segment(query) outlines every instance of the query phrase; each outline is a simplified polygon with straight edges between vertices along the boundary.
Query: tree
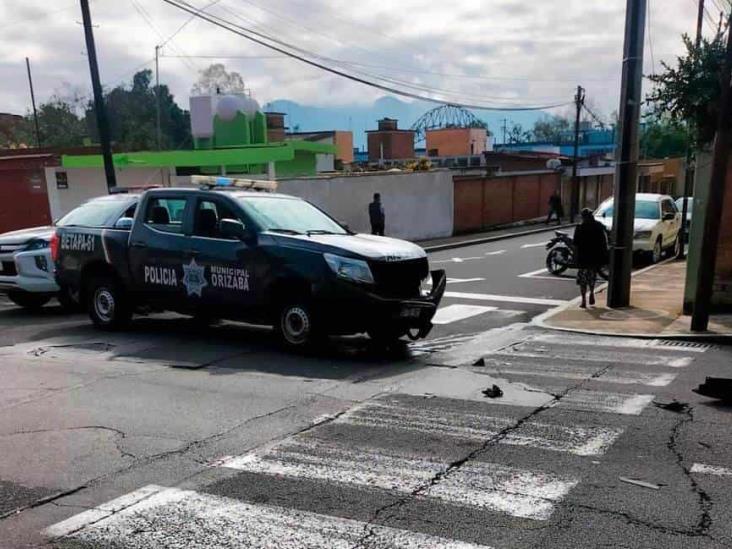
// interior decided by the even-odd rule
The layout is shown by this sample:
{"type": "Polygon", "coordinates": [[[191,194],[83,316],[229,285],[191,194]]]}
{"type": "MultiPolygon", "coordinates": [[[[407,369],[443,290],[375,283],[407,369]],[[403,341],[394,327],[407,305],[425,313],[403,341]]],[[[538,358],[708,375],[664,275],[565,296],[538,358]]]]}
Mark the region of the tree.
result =
{"type": "Polygon", "coordinates": [[[507,139],[509,143],[513,144],[526,142],[531,141],[531,132],[523,130],[523,127],[519,124],[514,124],[509,130],[507,139]]]}
{"type": "Polygon", "coordinates": [[[643,158],[654,158],[658,159],[683,156],[685,155],[689,144],[689,134],[686,128],[680,123],[667,118],[650,117],[642,128],[640,138],[640,151],[643,158]]]}
{"type": "Polygon", "coordinates": [[[691,123],[696,130],[697,145],[709,144],[714,139],[721,87],[719,79],[725,54],[725,40],[720,34],[713,40],[702,40],[698,49],[688,35],[682,36],[686,50],[685,55],[678,57],[675,68],[662,62],[663,72],[649,77],[655,86],[646,99],[650,106],[650,115],[678,123],[685,122],[691,123]]]}
{"type": "Polygon", "coordinates": [[[538,142],[560,143],[564,135],[571,130],[572,123],[566,118],[558,116],[545,116],[535,122],[532,132],[534,140],[538,142]]]}
{"type": "Polygon", "coordinates": [[[218,63],[211,65],[207,68],[201,71],[198,81],[192,86],[191,95],[204,95],[212,93],[242,93],[246,90],[242,76],[236,72],[227,72],[223,64],[218,63]]]}
{"type": "MultiPolygon", "coordinates": [[[[50,101],[42,104],[37,108],[38,116],[39,130],[42,146],[47,147],[73,147],[83,145],[88,133],[85,123],[76,113],[75,106],[54,95],[50,101]]],[[[32,129],[33,121],[33,115],[29,113],[26,118],[28,124],[32,129]]],[[[30,142],[35,143],[34,137],[30,142]]]]}

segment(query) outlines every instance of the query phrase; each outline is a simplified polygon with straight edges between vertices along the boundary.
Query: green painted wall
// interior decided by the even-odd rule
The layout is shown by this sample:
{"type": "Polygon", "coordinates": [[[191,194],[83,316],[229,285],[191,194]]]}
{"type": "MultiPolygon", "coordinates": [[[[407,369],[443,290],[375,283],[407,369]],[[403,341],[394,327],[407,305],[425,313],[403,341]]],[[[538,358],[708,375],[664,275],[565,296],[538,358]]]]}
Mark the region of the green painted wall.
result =
{"type": "Polygon", "coordinates": [[[276,169],[277,177],[292,177],[312,175],[316,175],[316,164],[317,162],[316,155],[308,151],[296,150],[294,158],[290,160],[282,161],[276,163],[276,169]]]}

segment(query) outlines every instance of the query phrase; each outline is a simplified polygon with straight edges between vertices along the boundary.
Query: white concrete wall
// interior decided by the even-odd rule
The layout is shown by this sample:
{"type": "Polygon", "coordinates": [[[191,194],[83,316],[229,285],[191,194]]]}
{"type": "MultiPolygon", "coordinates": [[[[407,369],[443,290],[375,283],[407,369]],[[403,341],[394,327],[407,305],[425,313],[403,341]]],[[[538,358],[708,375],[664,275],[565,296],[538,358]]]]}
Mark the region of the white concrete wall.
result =
{"type": "MultiPolygon", "coordinates": [[[[46,168],[46,178],[51,216],[54,221],[89,199],[107,194],[105,174],[103,168],[78,168],[70,169],[58,168],[46,168]],[[57,189],[56,172],[66,172],[68,176],[68,189],[57,189]]],[[[121,187],[140,187],[156,185],[168,186],[170,178],[167,169],[151,168],[116,169],[117,185],[121,187]]]]}
{"type": "Polygon", "coordinates": [[[335,218],[348,224],[352,230],[359,232],[370,232],[368,206],[375,192],[381,193],[386,216],[386,232],[388,236],[412,240],[419,240],[451,236],[453,231],[454,201],[454,190],[451,172],[442,171],[399,173],[358,174],[332,177],[326,176],[279,180],[279,192],[304,198],[322,208],[335,218]]]}

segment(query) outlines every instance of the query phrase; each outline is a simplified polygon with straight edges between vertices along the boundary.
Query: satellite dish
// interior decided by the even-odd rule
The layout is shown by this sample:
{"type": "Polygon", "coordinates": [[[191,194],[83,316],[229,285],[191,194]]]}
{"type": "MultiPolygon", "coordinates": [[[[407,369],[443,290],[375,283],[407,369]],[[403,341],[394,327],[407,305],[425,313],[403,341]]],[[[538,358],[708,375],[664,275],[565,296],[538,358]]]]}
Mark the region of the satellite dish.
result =
{"type": "Polygon", "coordinates": [[[557,158],[550,158],[546,163],[546,165],[547,169],[554,170],[558,170],[562,168],[562,161],[557,158]]]}

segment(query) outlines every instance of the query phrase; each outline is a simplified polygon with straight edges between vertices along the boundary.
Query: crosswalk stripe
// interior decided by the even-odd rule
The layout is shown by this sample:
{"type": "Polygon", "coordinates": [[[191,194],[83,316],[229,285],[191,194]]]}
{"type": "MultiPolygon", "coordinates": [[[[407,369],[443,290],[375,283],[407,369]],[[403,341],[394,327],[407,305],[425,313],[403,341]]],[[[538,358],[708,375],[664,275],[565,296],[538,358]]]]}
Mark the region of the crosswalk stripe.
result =
{"type": "Polygon", "coordinates": [[[574,346],[544,348],[526,344],[519,344],[510,351],[492,353],[492,356],[509,358],[514,357],[530,358],[542,360],[551,359],[577,360],[593,362],[614,362],[626,364],[632,364],[654,366],[663,366],[675,368],[681,368],[686,367],[692,363],[694,358],[689,356],[679,357],[656,355],[641,355],[617,352],[609,353],[605,350],[599,349],[595,350],[581,348],[574,346]]]}
{"type": "Polygon", "coordinates": [[[552,306],[565,305],[567,301],[552,299],[524,297],[525,296],[507,296],[503,295],[448,291],[444,293],[444,297],[448,298],[502,302],[530,304],[552,306]]]}
{"type": "MultiPolygon", "coordinates": [[[[304,511],[273,506],[247,503],[234,499],[186,490],[153,486],[142,488],[144,493],[137,503],[115,513],[109,512],[101,519],[85,522],[85,518],[74,517],[70,520],[76,530],[69,530],[63,522],[45,531],[49,537],[70,537],[92,546],[147,547],[217,547],[310,549],[317,548],[350,549],[369,537],[366,546],[387,549],[431,549],[437,547],[448,549],[490,549],[489,547],[342,518],[338,518],[304,511]]],[[[132,499],[137,497],[136,492],[126,496],[132,499]]]]}
{"type": "MultiPolygon", "coordinates": [[[[509,375],[516,375],[571,379],[589,379],[599,371],[597,367],[574,364],[555,364],[547,362],[529,362],[517,356],[510,361],[508,357],[497,360],[492,355],[485,358],[486,367],[480,367],[481,372],[498,376],[509,375]]],[[[657,387],[669,385],[678,375],[671,373],[653,373],[611,369],[594,378],[597,381],[619,384],[638,384],[657,387]]]]}
{"type": "MultiPolygon", "coordinates": [[[[516,419],[504,417],[497,417],[479,413],[453,412],[442,408],[434,409],[409,407],[395,402],[371,401],[355,408],[338,418],[335,423],[406,430],[480,441],[488,440],[514,424],[516,419]]],[[[499,440],[501,444],[531,447],[546,450],[568,453],[581,456],[593,456],[603,454],[623,432],[621,428],[574,426],[570,427],[536,422],[526,422],[517,429],[511,431],[499,440]]]]}
{"type": "Polygon", "coordinates": [[[480,306],[455,304],[440,308],[432,319],[432,323],[436,325],[444,325],[459,321],[491,311],[497,310],[497,307],[480,306]]]}
{"type": "Polygon", "coordinates": [[[698,463],[694,463],[690,471],[692,473],[709,474],[717,476],[728,476],[732,477],[732,469],[704,464],[698,463]]]}
{"type": "Polygon", "coordinates": [[[704,344],[695,344],[691,345],[678,343],[672,340],[652,339],[639,339],[619,337],[597,336],[588,337],[562,334],[562,335],[547,333],[532,336],[531,340],[534,341],[562,345],[571,345],[594,346],[641,349],[667,350],[676,352],[703,353],[710,349],[712,345],[704,344]]]}
{"type": "Polygon", "coordinates": [[[570,409],[580,411],[588,411],[610,413],[625,415],[640,415],[645,408],[652,402],[655,397],[651,394],[626,394],[596,391],[582,390],[574,390],[562,398],[557,407],[570,409]]]}
{"type": "Polygon", "coordinates": [[[263,453],[256,452],[224,461],[224,467],[255,473],[319,480],[390,490],[402,493],[413,493],[421,489],[420,495],[450,503],[501,512],[522,518],[545,520],[551,516],[555,502],[559,501],[579,482],[575,479],[515,468],[493,463],[474,461],[447,472],[449,464],[431,459],[398,456],[381,450],[354,449],[348,446],[309,439],[286,441],[263,453]],[[442,475],[438,483],[431,484],[438,475],[442,475]]]}

